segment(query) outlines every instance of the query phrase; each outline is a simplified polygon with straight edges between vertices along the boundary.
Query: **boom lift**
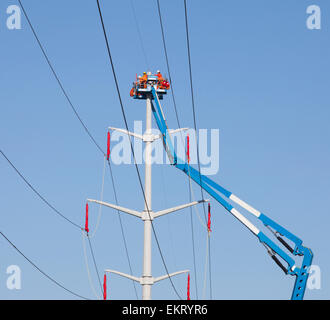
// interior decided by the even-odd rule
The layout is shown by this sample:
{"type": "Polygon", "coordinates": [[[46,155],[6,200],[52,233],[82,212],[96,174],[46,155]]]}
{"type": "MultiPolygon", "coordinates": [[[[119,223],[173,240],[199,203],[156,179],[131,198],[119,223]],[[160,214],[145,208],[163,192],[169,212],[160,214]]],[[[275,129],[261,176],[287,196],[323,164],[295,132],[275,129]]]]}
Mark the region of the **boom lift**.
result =
{"type": "Polygon", "coordinates": [[[229,191],[188,164],[185,160],[178,158],[174,149],[170,134],[160,102],[169,87],[160,87],[156,77],[148,73],[148,79],[142,88],[137,81],[134,85],[134,93],[133,97],[137,99],[145,99],[146,96],[151,97],[152,111],[159,130],[161,132],[163,144],[172,165],[186,174],[218,202],[230,213],[252,232],[266,248],[268,253],[275,263],[288,275],[296,276],[296,279],[291,297],[292,300],[302,300],[306,289],[309,268],[312,262],[313,256],[312,250],[302,245],[302,240],[274,221],[262,213],[245,202],[229,191]],[[257,218],[271,231],[278,243],[273,242],[266,234],[261,231],[225,199],[230,200],[246,210],[257,218]],[[302,256],[302,265],[297,267],[295,259],[298,256],[302,256]],[[293,244],[288,244],[287,239],[293,244]]]}

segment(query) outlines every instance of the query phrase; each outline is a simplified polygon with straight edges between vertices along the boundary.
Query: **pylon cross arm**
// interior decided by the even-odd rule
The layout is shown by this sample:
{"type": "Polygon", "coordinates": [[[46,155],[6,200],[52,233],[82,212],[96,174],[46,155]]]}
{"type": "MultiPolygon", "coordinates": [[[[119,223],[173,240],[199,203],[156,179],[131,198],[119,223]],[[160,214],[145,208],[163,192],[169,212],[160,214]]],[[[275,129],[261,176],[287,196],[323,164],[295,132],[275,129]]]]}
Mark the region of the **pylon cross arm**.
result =
{"type": "Polygon", "coordinates": [[[141,212],[134,210],[130,209],[120,206],[113,204],[107,203],[102,201],[91,199],[87,199],[88,202],[98,203],[98,204],[106,206],[114,209],[117,210],[121,211],[134,216],[141,218],[142,216],[141,212]]]}
{"type": "Polygon", "coordinates": [[[181,270],[183,271],[179,271],[172,273],[168,274],[155,278],[154,279],[154,283],[155,283],[168,278],[171,277],[181,274],[185,273],[189,273],[191,271],[189,270],[181,270]]]}
{"type": "MultiPolygon", "coordinates": [[[[115,131],[116,131],[132,136],[141,140],[145,142],[152,142],[158,139],[162,138],[162,134],[146,134],[142,135],[134,132],[128,131],[124,129],[112,127],[108,127],[108,129],[115,131]]],[[[177,129],[171,129],[168,131],[171,135],[172,134],[182,131],[186,131],[190,128],[181,128],[177,129]]]]}
{"type": "Polygon", "coordinates": [[[209,201],[208,199],[203,199],[205,200],[201,200],[195,201],[185,204],[170,208],[164,210],[158,211],[153,214],[153,217],[156,218],[173,212],[184,209],[185,208],[190,207],[196,205],[200,203],[206,202],[210,202],[209,201]]]}
{"type": "Polygon", "coordinates": [[[141,282],[141,278],[133,276],[134,275],[130,275],[119,271],[107,269],[104,271],[108,273],[113,273],[121,276],[132,280],[140,283],[141,282]]]}
{"type": "Polygon", "coordinates": [[[132,275],[127,274],[119,271],[109,269],[105,269],[105,272],[110,273],[116,274],[125,278],[138,282],[142,285],[146,284],[151,285],[158,282],[177,275],[190,272],[190,270],[183,270],[175,272],[158,277],[154,278],[155,277],[136,277],[132,275]]]}
{"type": "Polygon", "coordinates": [[[133,136],[139,139],[143,140],[143,136],[134,132],[131,132],[124,129],[112,127],[107,128],[114,131],[122,132],[121,133],[127,134],[131,136],[133,136]]]}

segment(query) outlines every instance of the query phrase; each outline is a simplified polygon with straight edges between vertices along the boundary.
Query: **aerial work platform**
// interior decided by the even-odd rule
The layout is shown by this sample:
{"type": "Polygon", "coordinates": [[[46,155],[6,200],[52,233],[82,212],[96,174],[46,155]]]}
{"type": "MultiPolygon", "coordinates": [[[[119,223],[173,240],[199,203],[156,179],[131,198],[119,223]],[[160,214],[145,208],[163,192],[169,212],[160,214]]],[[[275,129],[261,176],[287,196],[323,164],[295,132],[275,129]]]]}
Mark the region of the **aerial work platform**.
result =
{"type": "MultiPolygon", "coordinates": [[[[145,182],[143,190],[144,196],[144,210],[135,210],[93,199],[87,199],[88,202],[93,202],[140,218],[144,224],[143,271],[140,277],[106,268],[105,272],[116,274],[142,284],[142,300],[151,300],[151,287],[160,280],[168,279],[181,274],[188,273],[187,299],[190,299],[190,273],[189,269],[169,273],[166,267],[166,274],[158,277],[152,277],[152,231],[156,234],[153,227],[153,221],[158,217],[206,202],[210,203],[210,199],[203,199],[155,212],[152,209],[152,143],[158,139],[161,139],[171,165],[184,173],[193,181],[204,190],[230,214],[246,227],[257,239],[266,250],[269,256],[284,273],[295,277],[294,287],[291,296],[291,300],[303,300],[313,258],[313,253],[310,248],[304,246],[301,239],[260,211],[256,209],[225,188],[190,165],[189,146],[189,141],[187,136],[187,145],[185,158],[180,159],[177,155],[171,135],[175,132],[187,130],[187,128],[181,128],[173,130],[169,129],[160,100],[170,87],[169,83],[158,70],[155,75],[145,71],[141,77],[137,76],[130,93],[131,98],[146,100],[146,130],[142,136],[128,130],[127,124],[126,129],[110,128],[124,133],[139,139],[145,143],[145,182]],[[237,207],[239,207],[259,221],[260,227],[256,226],[252,221],[239,211],[237,207]],[[161,134],[154,135],[152,132],[152,115],[161,134]]],[[[208,238],[210,235],[210,211],[206,227],[208,238]]],[[[108,131],[108,147],[107,156],[109,161],[110,149],[110,135],[108,131]]],[[[85,231],[88,232],[88,211],[86,211],[86,224],[85,231]]]]}
{"type": "Polygon", "coordinates": [[[159,71],[154,75],[149,72],[144,72],[142,76],[136,76],[136,81],[134,83],[129,95],[135,99],[142,99],[144,100],[151,96],[152,98],[152,87],[154,87],[157,93],[159,99],[163,99],[163,95],[166,95],[170,87],[169,81],[161,75],[159,71]]]}
{"type": "Polygon", "coordinates": [[[210,178],[191,166],[187,158],[183,159],[178,158],[174,146],[170,133],[159,98],[156,86],[150,85],[152,97],[148,94],[147,100],[151,105],[151,109],[162,138],[164,147],[170,160],[171,165],[184,172],[191,179],[219,203],[226,211],[232,215],[248,229],[259,241],[265,248],[268,254],[271,258],[283,271],[287,275],[295,276],[296,278],[291,297],[292,300],[302,300],[307,286],[307,282],[313,258],[313,252],[307,247],[303,246],[303,241],[298,237],[276,222],[235,195],[210,178]],[[267,234],[262,231],[247,218],[236,209],[235,205],[239,206],[259,220],[269,233],[267,234]],[[276,238],[272,240],[269,236],[276,238]]]}

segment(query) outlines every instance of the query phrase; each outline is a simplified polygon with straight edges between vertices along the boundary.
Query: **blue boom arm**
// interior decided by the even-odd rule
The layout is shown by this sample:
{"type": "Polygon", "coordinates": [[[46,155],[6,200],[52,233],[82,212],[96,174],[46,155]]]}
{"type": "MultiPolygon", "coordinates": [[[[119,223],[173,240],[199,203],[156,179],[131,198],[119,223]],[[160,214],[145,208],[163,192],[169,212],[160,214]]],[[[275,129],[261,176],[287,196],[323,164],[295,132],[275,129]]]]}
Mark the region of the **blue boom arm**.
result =
{"type": "Polygon", "coordinates": [[[201,187],[253,233],[266,248],[269,255],[280,268],[287,274],[296,276],[296,280],[291,298],[293,300],[302,300],[305,292],[308,276],[308,271],[313,259],[313,254],[310,249],[302,245],[302,240],[277,223],[236,196],[235,195],[195,169],[176,155],[171,139],[166,121],[164,115],[156,90],[152,86],[151,90],[155,106],[152,102],[152,111],[158,127],[162,135],[163,144],[172,165],[184,172],[186,174],[201,187]],[[272,232],[279,244],[274,243],[270,238],[255,226],[232,205],[224,198],[229,199],[255,216],[272,232]],[[297,266],[294,258],[298,256],[302,256],[303,260],[300,267],[297,266]],[[285,240],[287,239],[293,244],[291,245],[285,240]],[[283,262],[288,264],[284,266],[283,262]]]}

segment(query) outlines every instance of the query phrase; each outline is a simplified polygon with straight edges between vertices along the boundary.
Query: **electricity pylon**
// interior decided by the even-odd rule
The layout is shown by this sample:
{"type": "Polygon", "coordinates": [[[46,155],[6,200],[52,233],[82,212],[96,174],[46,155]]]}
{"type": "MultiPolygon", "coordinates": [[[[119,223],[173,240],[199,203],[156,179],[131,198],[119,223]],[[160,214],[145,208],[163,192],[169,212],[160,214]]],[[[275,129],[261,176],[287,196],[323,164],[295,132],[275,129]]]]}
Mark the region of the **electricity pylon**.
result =
{"type": "MultiPolygon", "coordinates": [[[[122,129],[109,127],[110,130],[115,130],[129,135],[142,140],[145,144],[145,178],[144,193],[145,203],[144,210],[142,211],[135,210],[97,200],[87,199],[88,202],[92,202],[115,209],[139,218],[144,222],[144,239],[143,262],[143,269],[142,276],[138,277],[114,270],[110,269],[106,269],[104,272],[113,273],[140,283],[142,287],[142,300],[151,300],[151,291],[152,285],[162,280],[184,273],[188,273],[190,270],[184,270],[171,273],[156,277],[152,277],[152,226],[153,220],[164,215],[178,211],[182,209],[196,205],[203,202],[207,202],[209,200],[202,200],[196,201],[159,211],[155,212],[152,211],[152,143],[156,140],[161,138],[161,135],[156,135],[152,134],[152,99],[151,88],[148,87],[144,89],[139,89],[140,96],[137,98],[146,100],[146,129],[144,134],[142,135],[122,129]]],[[[187,130],[187,128],[181,128],[183,129],[169,130],[169,133],[173,133],[182,130],[187,130]]],[[[152,83],[154,79],[153,76],[148,73],[148,80],[152,83]]],[[[163,94],[167,92],[160,89],[158,91],[163,94]]]]}

